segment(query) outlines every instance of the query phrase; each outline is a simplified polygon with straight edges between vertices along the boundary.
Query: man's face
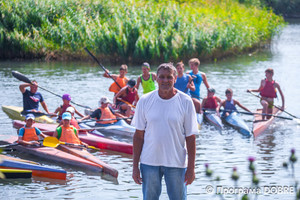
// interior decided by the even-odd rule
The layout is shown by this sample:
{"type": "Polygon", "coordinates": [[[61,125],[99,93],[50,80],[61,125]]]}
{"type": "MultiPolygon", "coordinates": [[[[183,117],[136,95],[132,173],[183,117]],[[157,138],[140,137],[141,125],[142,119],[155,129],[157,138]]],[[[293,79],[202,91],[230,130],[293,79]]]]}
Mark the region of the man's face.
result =
{"type": "Polygon", "coordinates": [[[34,84],[30,85],[30,89],[31,93],[36,93],[38,88],[38,86],[37,82],[33,82],[33,83],[34,84]]]}
{"type": "Polygon", "coordinates": [[[175,76],[173,72],[166,69],[160,69],[157,76],[157,81],[159,88],[160,91],[168,91],[173,90],[174,86],[174,85],[176,81],[177,76],[175,76]]]}
{"type": "Polygon", "coordinates": [[[143,74],[148,74],[149,72],[149,68],[145,67],[142,67],[142,70],[143,74]]]}

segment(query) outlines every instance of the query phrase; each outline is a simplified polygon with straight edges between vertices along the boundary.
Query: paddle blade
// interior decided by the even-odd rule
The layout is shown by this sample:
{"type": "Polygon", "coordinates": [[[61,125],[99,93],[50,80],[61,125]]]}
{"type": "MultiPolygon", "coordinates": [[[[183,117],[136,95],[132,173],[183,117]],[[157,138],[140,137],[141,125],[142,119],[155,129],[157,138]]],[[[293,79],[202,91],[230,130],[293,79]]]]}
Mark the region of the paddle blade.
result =
{"type": "Polygon", "coordinates": [[[21,73],[17,71],[12,71],[12,75],[19,80],[24,82],[27,83],[31,83],[31,82],[26,76],[21,73]]]}
{"type": "Polygon", "coordinates": [[[55,137],[45,137],[43,143],[44,146],[50,147],[54,147],[54,148],[58,146],[60,144],[59,140],[55,137]]]}
{"type": "Polygon", "coordinates": [[[93,146],[88,146],[88,148],[93,149],[99,151],[100,151],[102,150],[93,146]]]}

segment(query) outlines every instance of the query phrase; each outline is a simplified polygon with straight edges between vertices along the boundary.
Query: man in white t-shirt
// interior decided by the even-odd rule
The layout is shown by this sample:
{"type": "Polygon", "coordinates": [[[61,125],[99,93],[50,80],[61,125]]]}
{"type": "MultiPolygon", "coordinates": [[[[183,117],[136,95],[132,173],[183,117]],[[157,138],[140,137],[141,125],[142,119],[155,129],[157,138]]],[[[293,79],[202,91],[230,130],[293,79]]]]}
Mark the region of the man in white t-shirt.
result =
{"type": "Polygon", "coordinates": [[[168,195],[171,200],[179,200],[186,199],[186,185],[191,184],[195,178],[195,136],[198,132],[196,114],[192,100],[189,96],[174,88],[177,76],[175,67],[170,63],[164,63],[159,66],[157,70],[157,75],[158,89],[142,96],[137,105],[132,123],[137,128],[133,140],[133,172],[132,177],[137,184],[142,184],[143,196],[145,200],[150,200],[159,199],[161,191],[161,180],[164,175],[168,195]]]}

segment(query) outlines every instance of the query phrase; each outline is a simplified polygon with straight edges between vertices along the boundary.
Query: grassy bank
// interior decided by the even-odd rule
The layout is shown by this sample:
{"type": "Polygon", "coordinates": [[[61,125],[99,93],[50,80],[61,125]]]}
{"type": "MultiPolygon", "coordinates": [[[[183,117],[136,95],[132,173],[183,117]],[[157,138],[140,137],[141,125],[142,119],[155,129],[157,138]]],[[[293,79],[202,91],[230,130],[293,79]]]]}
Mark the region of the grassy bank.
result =
{"type": "Polygon", "coordinates": [[[84,59],[89,56],[84,52],[83,47],[87,47],[97,54],[102,59],[119,62],[139,62],[144,60],[151,61],[161,61],[178,60],[194,56],[202,58],[213,58],[255,47],[268,42],[283,23],[283,19],[268,11],[247,3],[242,4],[234,0],[209,0],[187,1],[174,1],[168,2],[164,1],[112,0],[66,0],[62,1],[58,0],[0,0],[0,59],[15,58],[25,59],[29,58],[64,59],[84,59]]]}

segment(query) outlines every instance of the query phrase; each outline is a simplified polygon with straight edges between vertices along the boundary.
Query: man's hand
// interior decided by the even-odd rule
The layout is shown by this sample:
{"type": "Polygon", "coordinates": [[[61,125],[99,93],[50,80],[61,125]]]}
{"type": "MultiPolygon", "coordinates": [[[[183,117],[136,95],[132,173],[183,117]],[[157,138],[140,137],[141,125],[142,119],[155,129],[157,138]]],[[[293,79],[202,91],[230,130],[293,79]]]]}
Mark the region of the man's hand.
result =
{"type": "Polygon", "coordinates": [[[187,169],[187,170],[185,174],[185,184],[188,185],[192,183],[194,181],[195,177],[195,173],[194,169],[188,168],[187,169]]]}
{"type": "Polygon", "coordinates": [[[135,182],[135,183],[140,184],[142,184],[142,179],[140,175],[140,171],[138,167],[133,167],[132,177],[135,182]]]}

